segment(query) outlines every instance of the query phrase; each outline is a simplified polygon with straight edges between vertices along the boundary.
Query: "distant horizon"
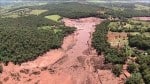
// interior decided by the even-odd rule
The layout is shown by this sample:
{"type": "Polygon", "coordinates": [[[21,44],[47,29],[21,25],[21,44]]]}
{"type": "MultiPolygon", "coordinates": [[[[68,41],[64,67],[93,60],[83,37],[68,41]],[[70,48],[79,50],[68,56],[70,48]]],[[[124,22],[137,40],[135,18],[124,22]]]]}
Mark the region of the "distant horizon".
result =
{"type": "Polygon", "coordinates": [[[139,0],[92,0],[94,1],[90,0],[79,0],[81,1],[77,0],[54,0],[56,1],[52,0],[41,0],[43,1],[39,0],[0,0],[0,3],[5,3],[9,2],[7,3],[12,2],[91,2],[102,3],[100,2],[105,3],[111,3],[109,2],[113,3],[111,2],[115,3],[119,3],[117,2],[122,3],[134,3],[138,2],[145,3],[150,3],[150,0],[141,0],[143,1],[139,0]]]}

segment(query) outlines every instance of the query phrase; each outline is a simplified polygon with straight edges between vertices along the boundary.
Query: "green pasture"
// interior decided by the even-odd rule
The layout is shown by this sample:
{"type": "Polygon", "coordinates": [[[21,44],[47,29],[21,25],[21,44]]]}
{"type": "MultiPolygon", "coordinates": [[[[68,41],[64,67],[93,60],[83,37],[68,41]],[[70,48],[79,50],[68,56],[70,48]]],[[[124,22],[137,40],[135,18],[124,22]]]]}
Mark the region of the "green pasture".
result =
{"type": "Polygon", "coordinates": [[[61,17],[62,16],[56,15],[48,15],[50,16],[45,16],[45,18],[49,19],[56,22],[60,22],[59,21],[61,17]]]}

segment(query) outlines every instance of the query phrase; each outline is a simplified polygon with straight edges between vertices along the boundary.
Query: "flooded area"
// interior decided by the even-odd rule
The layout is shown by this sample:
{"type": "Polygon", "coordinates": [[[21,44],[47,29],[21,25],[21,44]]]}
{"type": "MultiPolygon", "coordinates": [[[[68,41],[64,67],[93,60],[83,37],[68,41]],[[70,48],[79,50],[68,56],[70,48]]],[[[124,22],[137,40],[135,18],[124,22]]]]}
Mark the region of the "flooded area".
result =
{"type": "Polygon", "coordinates": [[[72,19],[65,18],[62,20],[66,26],[72,27],[76,27],[77,29],[74,33],[64,38],[63,44],[61,48],[59,49],[51,50],[43,55],[32,61],[27,62],[20,65],[15,65],[11,63],[8,64],[8,66],[2,66],[4,67],[4,71],[1,75],[0,81],[4,84],[111,84],[124,84],[124,79],[125,77],[121,75],[121,77],[116,77],[112,74],[111,70],[101,70],[96,67],[104,66],[104,57],[102,56],[98,56],[96,52],[91,46],[92,33],[95,31],[96,25],[101,23],[101,22],[105,20],[93,17],[88,17],[90,18],[72,19]]]}

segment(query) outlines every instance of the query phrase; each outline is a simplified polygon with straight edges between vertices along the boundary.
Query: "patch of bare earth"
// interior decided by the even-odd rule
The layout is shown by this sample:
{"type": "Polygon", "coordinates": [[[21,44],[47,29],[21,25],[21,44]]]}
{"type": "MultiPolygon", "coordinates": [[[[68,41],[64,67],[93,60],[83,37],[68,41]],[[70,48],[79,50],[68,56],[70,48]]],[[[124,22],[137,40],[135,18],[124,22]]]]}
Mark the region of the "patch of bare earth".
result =
{"type": "Polygon", "coordinates": [[[7,67],[3,65],[4,69],[3,73],[0,76],[0,81],[4,84],[123,84],[125,80],[121,78],[123,77],[115,77],[111,72],[111,70],[101,70],[102,66],[104,68],[105,66],[103,62],[104,62],[104,57],[102,56],[98,56],[95,50],[91,47],[91,43],[92,33],[93,33],[95,29],[95,25],[100,24],[103,20],[98,18],[90,17],[89,18],[73,19],[64,18],[62,21],[64,22],[66,26],[75,27],[78,29],[72,34],[66,37],[65,38],[63,42],[62,48],[53,50],[51,50],[43,55],[32,61],[27,62],[20,65],[14,65],[13,63],[9,63],[7,67]]]}
{"type": "Polygon", "coordinates": [[[150,21],[150,17],[133,17],[133,19],[146,21],[150,21]]]}
{"type": "Polygon", "coordinates": [[[128,36],[127,38],[127,33],[123,32],[108,32],[107,37],[108,37],[108,41],[112,47],[119,47],[117,48],[122,47],[126,44],[127,44],[128,36]]]}

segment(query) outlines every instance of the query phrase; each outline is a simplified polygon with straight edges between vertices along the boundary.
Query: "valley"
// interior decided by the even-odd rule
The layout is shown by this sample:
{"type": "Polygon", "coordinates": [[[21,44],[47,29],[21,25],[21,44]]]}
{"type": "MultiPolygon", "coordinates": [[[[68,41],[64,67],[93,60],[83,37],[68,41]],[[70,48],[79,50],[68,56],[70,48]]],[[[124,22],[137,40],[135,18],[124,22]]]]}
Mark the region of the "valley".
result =
{"type": "Polygon", "coordinates": [[[96,1],[87,0],[71,2],[72,1],[51,1],[45,1],[44,0],[45,4],[40,1],[34,1],[37,3],[33,3],[26,1],[24,4],[23,1],[9,5],[10,4],[5,4],[0,7],[0,74],[0,84],[149,84],[150,80],[150,70],[149,66],[150,52],[150,16],[149,3],[145,3],[137,2],[130,3],[114,1],[115,2],[104,1],[94,0],[96,1]],[[22,5],[17,5],[18,3],[22,3],[22,5]]]}

